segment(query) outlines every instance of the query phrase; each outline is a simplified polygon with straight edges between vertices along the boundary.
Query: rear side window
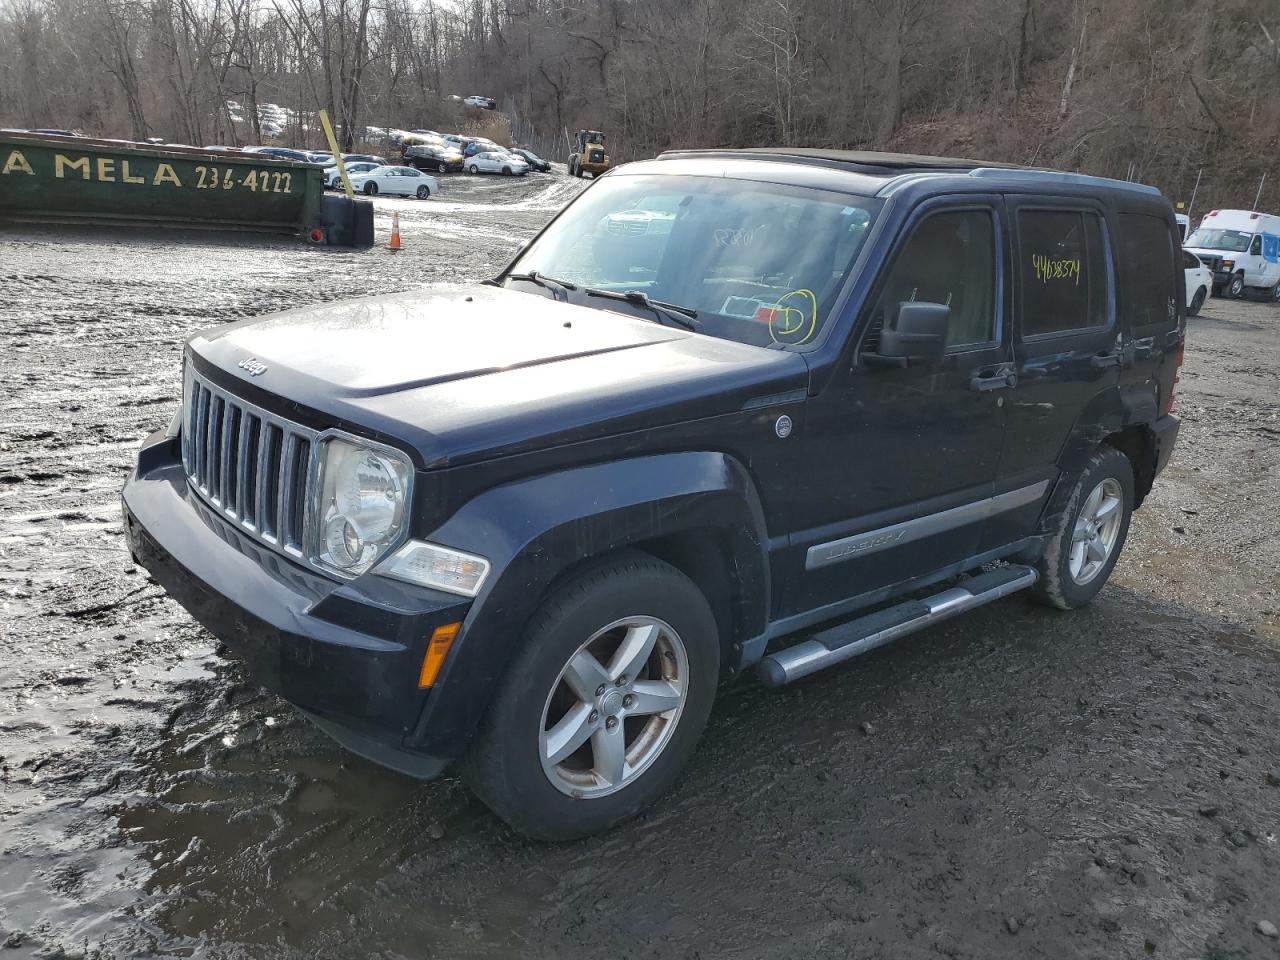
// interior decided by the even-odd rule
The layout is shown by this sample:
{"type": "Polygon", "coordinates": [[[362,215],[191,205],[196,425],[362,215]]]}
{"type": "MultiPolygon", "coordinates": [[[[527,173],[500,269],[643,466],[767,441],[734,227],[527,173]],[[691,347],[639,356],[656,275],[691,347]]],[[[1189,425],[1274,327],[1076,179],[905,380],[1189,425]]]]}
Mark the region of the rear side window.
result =
{"type": "Polygon", "coordinates": [[[1107,299],[1108,278],[1101,222],[1096,214],[1079,211],[1022,210],[1018,213],[1021,284],[1021,329],[1023,338],[1064,333],[1105,326],[1108,322],[1107,299]]]}
{"type": "Polygon", "coordinates": [[[1196,269],[1200,267],[1201,263],[1197,257],[1189,252],[1183,251],[1183,263],[1184,269],[1196,269]]]}
{"type": "MultiPolygon", "coordinates": [[[[1177,285],[1182,282],[1176,266],[1177,258],[1172,234],[1166,221],[1154,216],[1122,212],[1118,219],[1121,304],[1130,324],[1135,327],[1171,323],[1176,316],[1177,285]]],[[[1185,265],[1199,266],[1191,255],[1184,255],[1190,258],[1185,265]]]]}

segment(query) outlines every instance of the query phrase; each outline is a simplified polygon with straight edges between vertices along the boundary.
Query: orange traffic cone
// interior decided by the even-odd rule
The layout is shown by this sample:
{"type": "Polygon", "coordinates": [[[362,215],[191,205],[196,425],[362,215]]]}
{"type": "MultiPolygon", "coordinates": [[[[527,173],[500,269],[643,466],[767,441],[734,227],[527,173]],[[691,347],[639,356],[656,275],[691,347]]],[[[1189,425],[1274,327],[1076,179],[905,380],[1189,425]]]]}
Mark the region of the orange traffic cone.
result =
{"type": "Polygon", "coordinates": [[[394,211],[393,216],[392,230],[388,248],[393,252],[401,250],[401,241],[398,211],[394,211]]]}

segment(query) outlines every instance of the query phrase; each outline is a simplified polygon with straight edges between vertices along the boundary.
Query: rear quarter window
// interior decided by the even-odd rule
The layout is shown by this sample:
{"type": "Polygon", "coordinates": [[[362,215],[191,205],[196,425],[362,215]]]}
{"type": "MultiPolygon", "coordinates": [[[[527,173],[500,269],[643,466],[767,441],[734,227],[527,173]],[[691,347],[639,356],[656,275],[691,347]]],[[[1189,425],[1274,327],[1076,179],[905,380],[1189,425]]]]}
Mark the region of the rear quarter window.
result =
{"type": "Polygon", "coordinates": [[[1118,218],[1118,252],[1121,307],[1131,326],[1138,328],[1156,325],[1170,326],[1176,322],[1176,305],[1182,278],[1178,261],[1179,248],[1174,245],[1174,236],[1167,221],[1157,216],[1122,212],[1118,218]]]}

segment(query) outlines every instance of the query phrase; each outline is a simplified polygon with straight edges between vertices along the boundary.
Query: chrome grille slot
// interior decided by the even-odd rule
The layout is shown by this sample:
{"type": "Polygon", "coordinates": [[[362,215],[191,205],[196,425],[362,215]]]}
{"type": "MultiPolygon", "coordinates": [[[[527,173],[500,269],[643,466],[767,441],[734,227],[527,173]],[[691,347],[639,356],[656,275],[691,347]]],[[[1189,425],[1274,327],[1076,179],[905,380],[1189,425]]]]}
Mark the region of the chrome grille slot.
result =
{"type": "Polygon", "coordinates": [[[183,425],[182,448],[184,468],[193,491],[248,535],[289,556],[302,557],[312,457],[317,432],[275,415],[231,394],[188,368],[185,384],[187,415],[183,425]]]}

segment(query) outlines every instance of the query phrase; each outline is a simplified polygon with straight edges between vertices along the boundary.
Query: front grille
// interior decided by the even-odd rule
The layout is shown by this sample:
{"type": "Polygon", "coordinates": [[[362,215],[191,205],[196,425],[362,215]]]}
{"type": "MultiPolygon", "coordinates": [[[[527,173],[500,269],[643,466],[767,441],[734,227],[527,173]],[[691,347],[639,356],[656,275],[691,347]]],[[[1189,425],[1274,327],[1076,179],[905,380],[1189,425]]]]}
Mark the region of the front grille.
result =
{"type": "Polygon", "coordinates": [[[302,555],[311,461],[316,432],[268,412],[221,389],[188,367],[184,385],[185,417],[181,432],[183,464],[190,484],[197,495],[243,531],[271,547],[295,558],[302,555]]]}

